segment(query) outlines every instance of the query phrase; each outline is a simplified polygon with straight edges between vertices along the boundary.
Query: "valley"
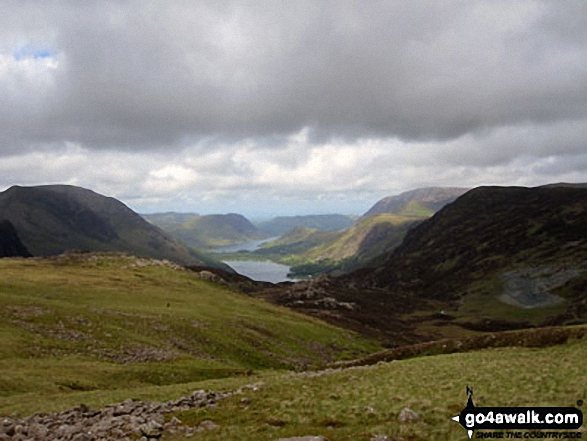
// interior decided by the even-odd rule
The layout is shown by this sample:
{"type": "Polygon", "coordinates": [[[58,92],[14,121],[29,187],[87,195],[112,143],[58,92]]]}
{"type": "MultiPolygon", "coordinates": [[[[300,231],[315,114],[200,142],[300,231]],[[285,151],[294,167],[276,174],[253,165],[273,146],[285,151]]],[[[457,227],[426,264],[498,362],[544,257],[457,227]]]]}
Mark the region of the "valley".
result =
{"type": "Polygon", "coordinates": [[[392,210],[363,216],[341,231],[326,226],[333,218],[311,217],[279,220],[273,227],[307,220],[276,237],[264,232],[240,215],[153,214],[160,226],[145,221],[122,204],[91,192],[66,187],[11,191],[0,195],[4,207],[20,207],[0,227],[4,259],[0,259],[0,415],[0,439],[73,439],[85,431],[98,431],[105,439],[204,439],[275,440],[308,435],[329,440],[460,440],[467,435],[451,418],[465,406],[465,386],[474,385],[477,405],[573,405],[587,394],[583,365],[587,339],[587,229],[587,189],[573,186],[552,186],[547,188],[479,187],[458,196],[430,190],[412,193],[425,201],[403,196],[374,205],[392,210]],[[272,266],[282,263],[308,277],[294,283],[283,273],[275,281],[265,274],[247,278],[245,265],[272,266]],[[197,239],[208,244],[196,249],[166,231],[183,224],[198,228],[197,239]],[[166,247],[150,246],[143,236],[155,238],[166,247]],[[73,249],[54,250],[60,239],[73,249]],[[102,231],[96,234],[85,219],[91,219],[102,231]],[[91,248],[99,233],[102,243],[91,248]],[[38,241],[49,236],[46,246],[38,241]]]}

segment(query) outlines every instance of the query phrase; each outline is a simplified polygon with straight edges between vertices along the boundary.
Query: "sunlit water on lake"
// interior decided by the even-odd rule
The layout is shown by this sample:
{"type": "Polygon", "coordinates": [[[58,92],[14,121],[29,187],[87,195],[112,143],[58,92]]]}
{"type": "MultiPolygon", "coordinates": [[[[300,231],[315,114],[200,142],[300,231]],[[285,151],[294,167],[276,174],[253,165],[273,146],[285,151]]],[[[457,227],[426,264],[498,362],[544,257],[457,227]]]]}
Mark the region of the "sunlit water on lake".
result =
{"type": "Polygon", "coordinates": [[[277,283],[287,281],[293,281],[293,279],[288,278],[287,275],[290,270],[289,266],[272,262],[264,261],[223,261],[238,273],[257,281],[263,281],[277,283]]]}
{"type": "MultiPolygon", "coordinates": [[[[223,261],[228,265],[234,269],[238,273],[257,281],[262,281],[276,283],[287,281],[296,281],[287,277],[290,270],[290,266],[267,261],[250,261],[240,260],[238,261],[223,261]]],[[[213,251],[216,252],[233,253],[241,251],[254,251],[259,248],[261,244],[277,238],[270,238],[268,239],[260,240],[215,248],[213,251]]]]}

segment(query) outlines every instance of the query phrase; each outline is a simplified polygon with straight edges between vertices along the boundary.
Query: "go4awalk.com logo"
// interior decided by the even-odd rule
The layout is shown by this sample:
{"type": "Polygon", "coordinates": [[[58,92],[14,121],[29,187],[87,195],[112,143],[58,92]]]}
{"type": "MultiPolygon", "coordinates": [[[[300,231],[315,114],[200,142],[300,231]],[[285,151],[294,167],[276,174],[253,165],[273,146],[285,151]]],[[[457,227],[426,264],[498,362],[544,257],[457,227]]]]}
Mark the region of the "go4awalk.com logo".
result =
{"type": "Polygon", "coordinates": [[[580,409],[573,407],[476,407],[473,402],[473,390],[467,386],[468,403],[460,414],[451,418],[462,425],[466,429],[470,440],[475,433],[475,438],[494,438],[514,439],[518,438],[533,439],[581,439],[582,432],[568,432],[580,428],[583,423],[583,414],[580,409]],[[477,430],[493,430],[493,432],[477,432],[477,430]]]}

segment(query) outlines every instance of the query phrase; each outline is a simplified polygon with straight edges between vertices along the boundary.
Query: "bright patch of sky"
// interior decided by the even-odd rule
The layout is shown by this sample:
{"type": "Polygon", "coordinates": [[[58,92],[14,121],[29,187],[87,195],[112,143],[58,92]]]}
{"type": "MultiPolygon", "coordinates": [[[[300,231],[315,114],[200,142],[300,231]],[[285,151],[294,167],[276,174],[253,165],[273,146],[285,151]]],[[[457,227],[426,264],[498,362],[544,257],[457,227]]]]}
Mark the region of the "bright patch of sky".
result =
{"type": "Polygon", "coordinates": [[[36,59],[41,59],[55,57],[57,56],[58,52],[54,50],[46,48],[40,48],[30,45],[24,45],[18,49],[13,52],[14,60],[19,61],[29,58],[36,59]]]}

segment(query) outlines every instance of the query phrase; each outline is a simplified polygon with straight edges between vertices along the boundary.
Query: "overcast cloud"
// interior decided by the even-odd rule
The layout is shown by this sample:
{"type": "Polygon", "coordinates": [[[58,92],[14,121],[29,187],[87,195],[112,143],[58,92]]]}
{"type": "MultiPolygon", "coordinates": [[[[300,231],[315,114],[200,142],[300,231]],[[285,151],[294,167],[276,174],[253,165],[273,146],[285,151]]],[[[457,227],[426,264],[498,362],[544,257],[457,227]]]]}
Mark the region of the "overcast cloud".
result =
{"type": "Polygon", "coordinates": [[[333,212],[362,213],[381,197],[419,186],[536,185],[559,181],[587,182],[587,4],[584,0],[342,1],[179,1],[171,2],[139,1],[4,1],[0,2],[0,190],[15,184],[71,183],[119,198],[138,211],[242,212],[251,216],[285,213],[333,212]]]}

